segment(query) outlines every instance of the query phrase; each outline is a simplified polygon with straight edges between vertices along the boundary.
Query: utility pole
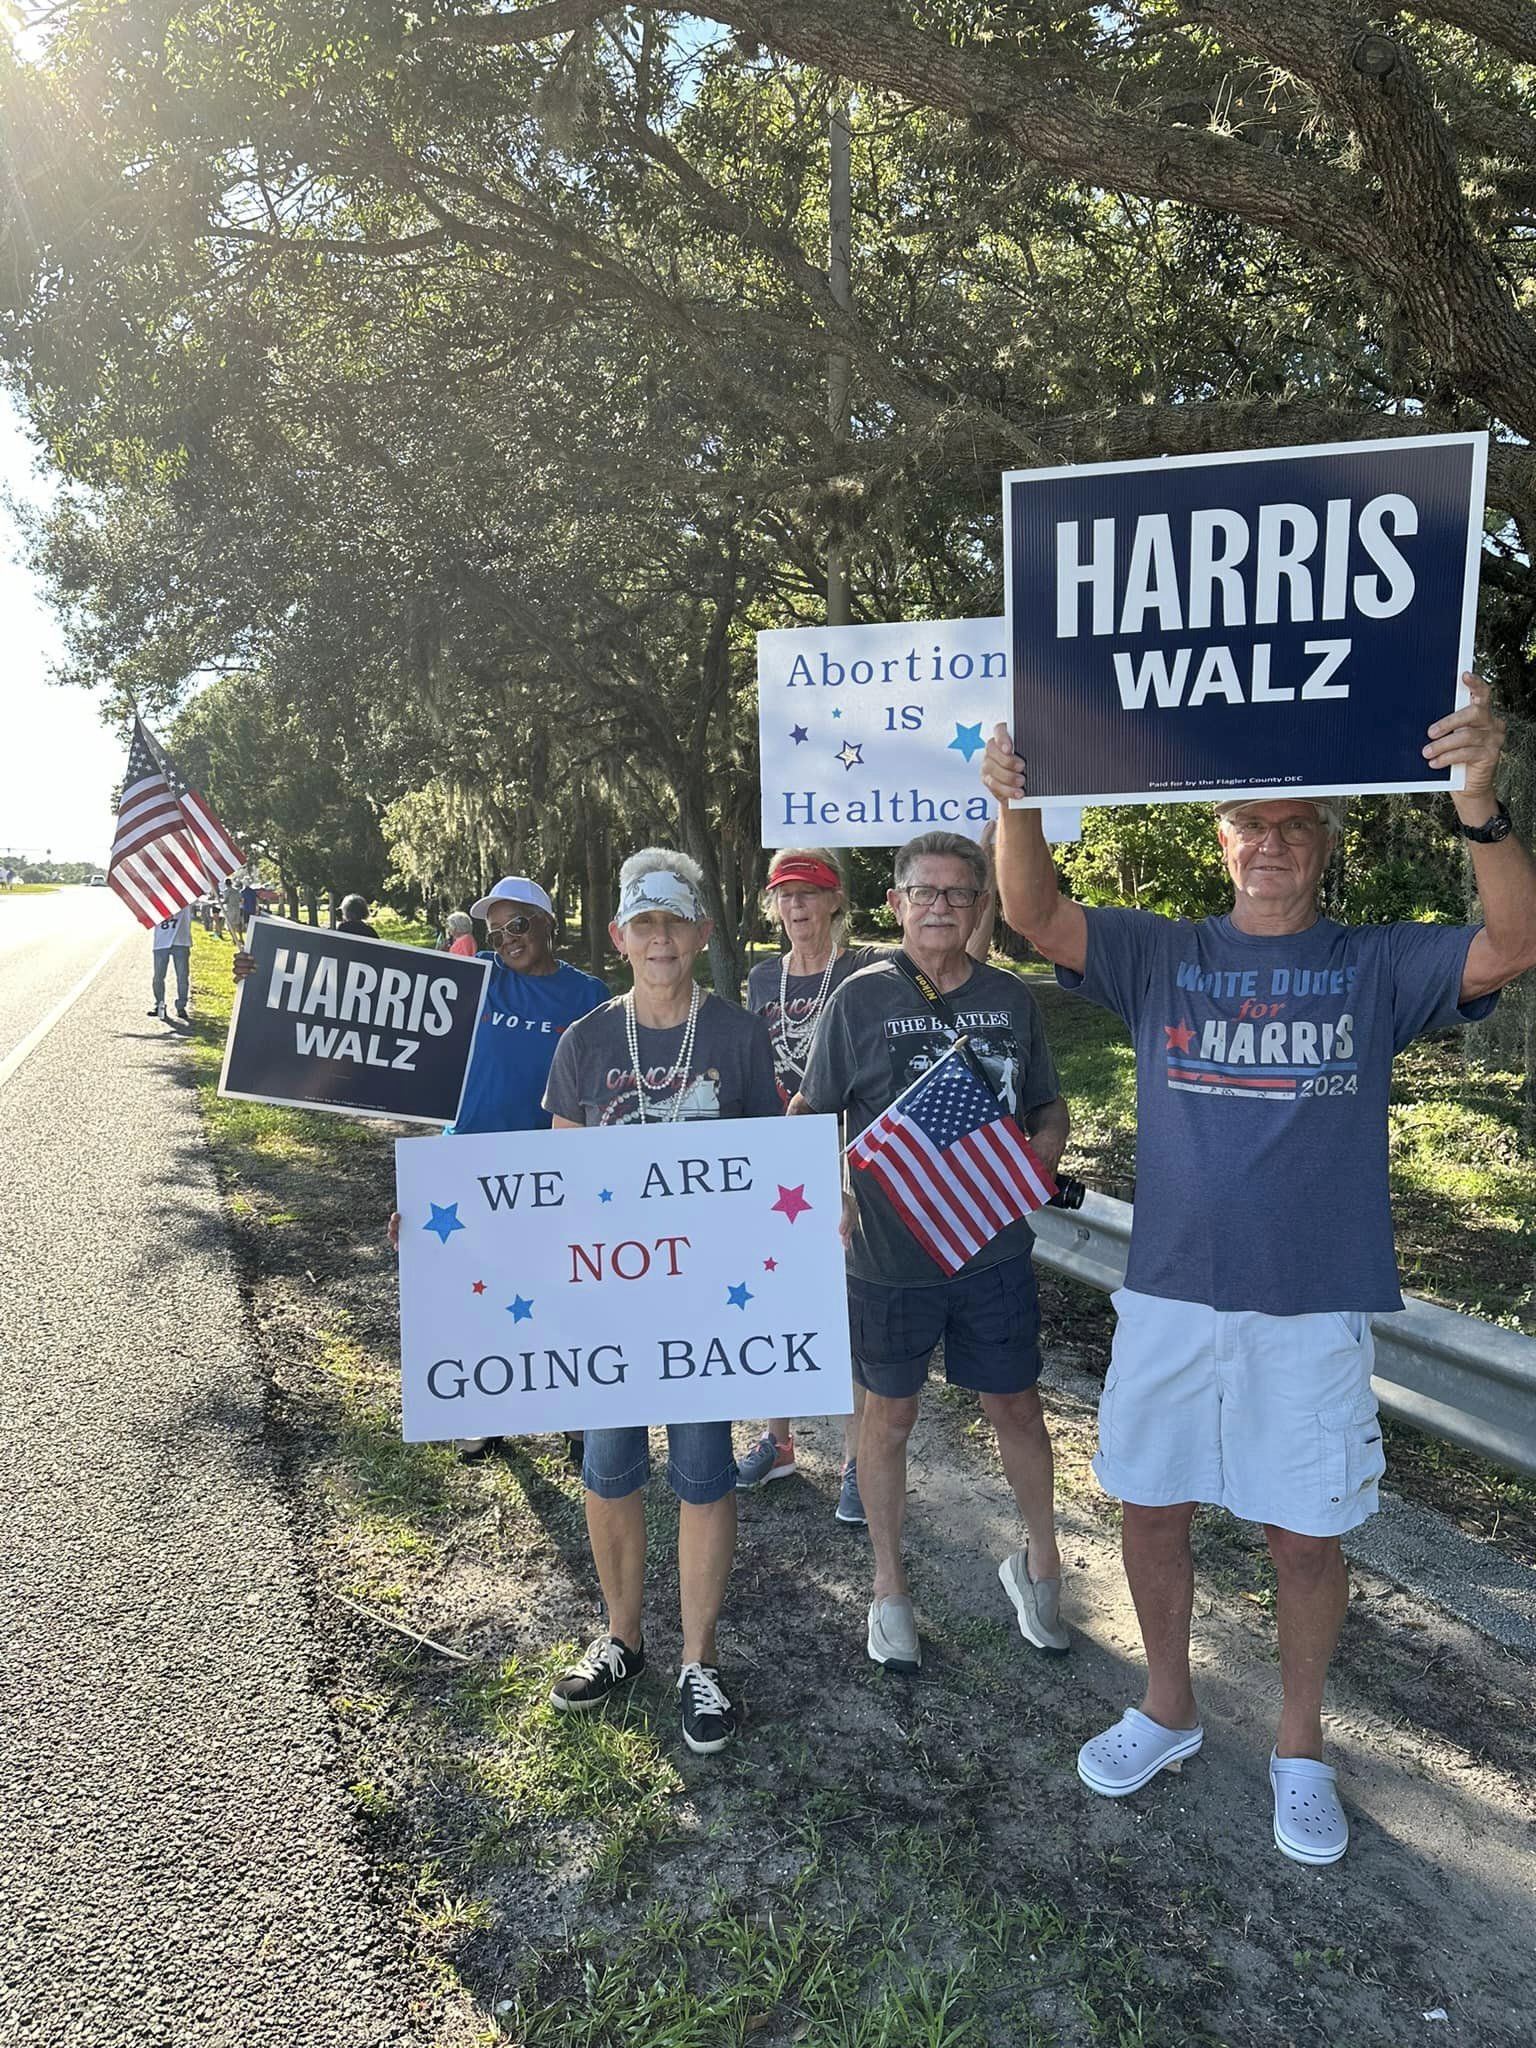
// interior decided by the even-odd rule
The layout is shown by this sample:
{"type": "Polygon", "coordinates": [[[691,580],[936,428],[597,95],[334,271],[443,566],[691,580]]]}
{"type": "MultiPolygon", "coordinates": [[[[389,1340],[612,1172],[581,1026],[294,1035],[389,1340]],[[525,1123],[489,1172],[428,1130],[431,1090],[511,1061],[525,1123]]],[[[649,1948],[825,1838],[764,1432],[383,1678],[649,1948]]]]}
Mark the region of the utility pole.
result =
{"type": "MultiPolygon", "coordinates": [[[[829,150],[829,282],[833,301],[843,311],[851,310],[851,139],[847,102],[837,102],[830,111],[828,126],[829,150]]],[[[831,446],[835,456],[846,444],[849,422],[850,359],[845,352],[831,352],[828,357],[828,419],[831,446]]],[[[840,626],[849,623],[848,571],[844,544],[829,538],[827,553],[827,625],[840,626]]]]}

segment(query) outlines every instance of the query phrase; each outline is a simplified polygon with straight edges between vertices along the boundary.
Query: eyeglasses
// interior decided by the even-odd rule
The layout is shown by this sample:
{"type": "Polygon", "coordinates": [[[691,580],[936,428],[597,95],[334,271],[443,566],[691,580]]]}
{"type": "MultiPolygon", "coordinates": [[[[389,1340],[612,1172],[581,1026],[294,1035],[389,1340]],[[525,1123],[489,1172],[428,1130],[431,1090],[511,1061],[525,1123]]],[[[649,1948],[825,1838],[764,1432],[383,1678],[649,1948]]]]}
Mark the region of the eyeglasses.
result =
{"type": "Polygon", "coordinates": [[[1308,845],[1322,829],[1321,821],[1315,817],[1293,816],[1277,821],[1266,821],[1256,818],[1228,818],[1227,823],[1244,844],[1254,844],[1262,842],[1272,830],[1278,831],[1284,843],[1290,846],[1308,845]]]}
{"type": "Polygon", "coordinates": [[[533,929],[535,921],[533,916],[525,914],[517,914],[496,925],[487,922],[487,935],[494,941],[499,941],[505,934],[522,935],[533,929]]]}
{"type": "Polygon", "coordinates": [[[930,885],[902,885],[909,900],[916,907],[931,907],[941,896],[949,907],[964,908],[972,906],[982,892],[976,887],[961,887],[941,888],[930,885]]]}

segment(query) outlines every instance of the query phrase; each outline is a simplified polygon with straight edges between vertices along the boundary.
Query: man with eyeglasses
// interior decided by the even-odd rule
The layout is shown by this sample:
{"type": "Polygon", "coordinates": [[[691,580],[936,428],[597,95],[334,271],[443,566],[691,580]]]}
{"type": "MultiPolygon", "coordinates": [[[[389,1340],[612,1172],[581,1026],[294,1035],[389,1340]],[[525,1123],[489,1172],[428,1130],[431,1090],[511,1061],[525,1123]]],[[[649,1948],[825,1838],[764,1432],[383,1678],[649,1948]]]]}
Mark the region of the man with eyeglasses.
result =
{"type": "MultiPolygon", "coordinates": [[[[1061,1566],[1055,1533],[1053,1457],[1039,1394],[1038,1311],[1027,1222],[1012,1223],[951,1277],[923,1249],[872,1175],[859,1173],[845,1210],[854,1375],[865,1390],[858,1477],[875,1560],[866,1653],[889,1671],[914,1674],[922,1661],[915,1613],[902,1555],[908,1443],[933,1351],[942,1341],[947,1380],[976,1391],[993,1427],[1026,1532],[1026,1544],[1003,1561],[999,1573],[1026,1641],[1045,1653],[1065,1653],[1071,1642],[1059,1616],[1061,1566]]],[[[1028,1132],[1035,1152],[1053,1172],[1066,1144],[1068,1121],[1036,1002],[1018,977],[971,958],[966,945],[991,906],[989,861],[981,846],[959,834],[935,830],[899,849],[887,900],[901,931],[901,951],[849,977],[829,995],[807,1070],[788,1113],[847,1113],[847,1139],[855,1138],[963,1032],[1005,1105],[1028,1132]],[[936,1004],[921,989],[924,978],[939,996],[936,1004]]]]}
{"type": "Polygon", "coordinates": [[[1230,912],[1196,922],[1113,908],[1087,909],[1062,897],[1037,811],[1008,808],[1026,790],[1025,765],[1000,725],[987,749],[982,779],[1002,808],[997,854],[1003,913],[1057,968],[1060,983],[1119,1013],[1133,1033],[1138,1073],[1137,1195],[1126,1286],[1116,1294],[1117,1330],[1100,1412],[1096,1476],[1123,1503],[1122,1550],[1149,1667],[1142,1703],[1080,1750],[1079,1777],[1100,1795],[1126,1796],[1198,1751],[1203,1737],[1190,1674],[1192,1515],[1203,1502],[1264,1526],[1276,1573],[1282,1709],[1269,1769],[1275,1845],[1292,1861],[1329,1865],[1345,1853],[1349,1833],[1333,1769],[1323,1761],[1323,1685],[1348,1601],[1340,1537],[1375,1511],[1384,1460],[1372,1380],[1371,1316],[1401,1309],[1388,1191],[1388,1099],[1393,1055],[1416,1037],[1487,1016],[1499,988],[1536,962],[1536,871],[1494,790],[1505,730],[1480,679],[1467,676],[1468,703],[1430,727],[1424,754],[1432,770],[1463,766],[1466,784],[1452,798],[1486,920],[1480,928],[1405,923],[1348,927],[1318,914],[1317,889],[1343,829],[1342,803],[1304,794],[1217,804],[1216,826],[1234,898],[1230,912]]]}

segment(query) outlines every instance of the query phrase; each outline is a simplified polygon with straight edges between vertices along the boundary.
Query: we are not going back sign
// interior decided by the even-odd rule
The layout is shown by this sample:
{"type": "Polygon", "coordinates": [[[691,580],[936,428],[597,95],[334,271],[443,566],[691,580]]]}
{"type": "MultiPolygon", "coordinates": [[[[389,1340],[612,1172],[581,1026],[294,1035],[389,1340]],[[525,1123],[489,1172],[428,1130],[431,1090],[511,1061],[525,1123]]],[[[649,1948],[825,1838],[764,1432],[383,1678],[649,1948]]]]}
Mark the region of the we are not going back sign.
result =
{"type": "Polygon", "coordinates": [[[1460,787],[1461,771],[1425,772],[1425,729],[1459,702],[1459,674],[1472,665],[1488,437],[1474,433],[1007,473],[1004,477],[1005,573],[1014,695],[1015,743],[1028,760],[1029,805],[1137,802],[1231,794],[1432,790],[1460,787]]]}

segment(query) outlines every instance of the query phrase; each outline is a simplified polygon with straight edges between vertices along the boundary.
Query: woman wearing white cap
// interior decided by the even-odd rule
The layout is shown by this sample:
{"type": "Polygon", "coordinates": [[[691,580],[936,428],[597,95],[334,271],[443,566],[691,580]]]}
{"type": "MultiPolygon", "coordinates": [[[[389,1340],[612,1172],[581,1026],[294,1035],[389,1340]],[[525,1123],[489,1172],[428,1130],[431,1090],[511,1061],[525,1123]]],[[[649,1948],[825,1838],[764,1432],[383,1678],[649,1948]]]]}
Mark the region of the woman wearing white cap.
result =
{"type": "MultiPolygon", "coordinates": [[[[781,1114],[768,1033],[763,1020],[700,990],[692,971],[710,932],[697,864],[680,853],[651,848],[625,861],[611,937],[634,973],[633,991],[570,1026],[557,1049],[544,1098],[556,1129],[781,1114]]],[[[715,1632],[734,1553],[736,1470],[728,1422],[669,1424],[668,1480],[679,1500],[678,1560],[683,1641],[679,1689],[684,1740],[697,1754],[722,1750],[736,1732],[735,1711],[719,1680],[715,1632]]],[[[588,1711],[638,1676],[645,1666],[642,1624],[646,1539],[643,1487],[649,1472],[648,1432],[642,1427],[586,1430],[583,1472],[588,1528],[607,1613],[608,1629],[554,1686],[550,1702],[558,1711],[588,1711]]]]}
{"type": "Polygon", "coordinates": [[[610,992],[602,981],[554,957],[555,915],[549,895],[535,882],[523,876],[507,876],[471,906],[471,915],[484,920],[493,956],[485,1000],[472,1051],[460,1113],[453,1129],[458,1134],[545,1129],[551,1120],[543,1105],[544,1089],[555,1050],[566,1028],[607,1001],[610,992]]]}

